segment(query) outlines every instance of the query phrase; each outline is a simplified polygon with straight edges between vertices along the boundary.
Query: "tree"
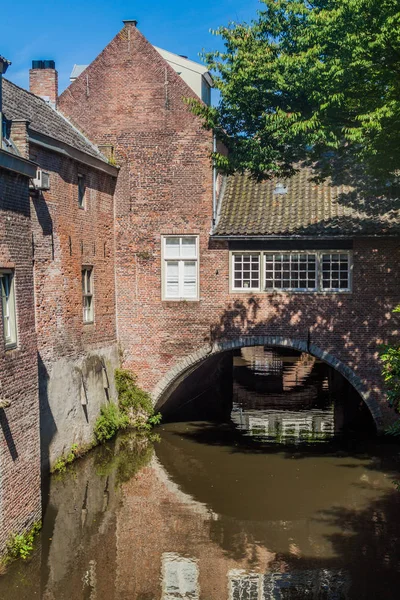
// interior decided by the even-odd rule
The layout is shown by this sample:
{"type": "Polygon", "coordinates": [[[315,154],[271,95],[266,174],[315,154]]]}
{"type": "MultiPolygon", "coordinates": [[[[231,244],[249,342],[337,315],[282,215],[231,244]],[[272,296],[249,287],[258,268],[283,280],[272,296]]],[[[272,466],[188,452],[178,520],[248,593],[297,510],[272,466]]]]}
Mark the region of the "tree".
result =
{"type": "Polygon", "coordinates": [[[218,107],[208,107],[192,101],[193,109],[202,116],[207,126],[215,129],[229,151],[229,157],[215,156],[218,166],[226,171],[247,170],[260,179],[276,175],[290,176],[299,160],[316,164],[322,178],[340,173],[364,178],[367,174],[370,179],[379,184],[397,183],[400,167],[400,0],[261,0],[262,7],[257,18],[249,24],[231,24],[214,32],[224,41],[224,51],[205,54],[205,61],[214,75],[216,88],[221,92],[218,107]]]}

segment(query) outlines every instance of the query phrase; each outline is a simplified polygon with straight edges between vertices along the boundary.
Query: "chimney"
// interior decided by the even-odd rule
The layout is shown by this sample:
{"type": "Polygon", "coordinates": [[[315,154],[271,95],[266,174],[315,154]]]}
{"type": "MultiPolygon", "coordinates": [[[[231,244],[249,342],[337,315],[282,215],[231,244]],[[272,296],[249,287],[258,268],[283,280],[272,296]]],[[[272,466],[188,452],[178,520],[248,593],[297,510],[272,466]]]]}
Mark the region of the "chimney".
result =
{"type": "Polygon", "coordinates": [[[55,62],[52,60],[34,60],[32,63],[32,68],[29,72],[29,86],[30,92],[42,98],[54,108],[56,108],[58,93],[58,73],[55,68],[55,62]]]}
{"type": "Polygon", "coordinates": [[[130,26],[137,27],[138,21],[136,20],[131,19],[127,19],[122,21],[125,27],[130,26]]]}

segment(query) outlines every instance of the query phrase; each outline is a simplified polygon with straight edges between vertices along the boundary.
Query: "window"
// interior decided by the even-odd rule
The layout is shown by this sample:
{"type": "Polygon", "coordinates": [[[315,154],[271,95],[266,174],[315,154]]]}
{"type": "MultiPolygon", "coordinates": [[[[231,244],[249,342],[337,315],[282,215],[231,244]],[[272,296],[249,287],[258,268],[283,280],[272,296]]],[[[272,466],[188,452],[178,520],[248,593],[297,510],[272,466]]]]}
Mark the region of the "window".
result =
{"type": "Polygon", "coordinates": [[[195,236],[183,236],[181,237],[169,236],[163,238],[163,299],[179,300],[183,299],[194,300],[198,299],[198,238],[195,236]]]}
{"type": "Polygon", "coordinates": [[[4,339],[6,348],[11,348],[16,346],[17,342],[17,334],[16,313],[15,300],[14,277],[14,271],[0,271],[0,281],[1,289],[2,307],[3,325],[4,339]]]}
{"type": "Polygon", "coordinates": [[[290,291],[297,291],[301,290],[316,291],[317,287],[316,272],[317,274],[317,255],[314,253],[297,253],[287,252],[282,254],[270,253],[265,253],[265,289],[278,289],[290,291]]]}
{"type": "Polygon", "coordinates": [[[233,252],[231,266],[231,291],[260,291],[319,292],[347,292],[351,290],[351,275],[352,269],[351,252],[346,250],[332,251],[317,251],[233,252]]]}
{"type": "Polygon", "coordinates": [[[93,293],[93,267],[86,267],[82,269],[82,283],[83,305],[83,319],[84,323],[92,323],[94,320],[93,293]]]}
{"type": "Polygon", "coordinates": [[[85,181],[85,176],[83,175],[78,175],[78,204],[79,208],[85,209],[86,194],[85,181]]]}
{"type": "Polygon", "coordinates": [[[333,291],[348,290],[350,287],[350,262],[348,253],[322,253],[322,289],[328,291],[333,291]]]}
{"type": "Polygon", "coordinates": [[[260,256],[259,252],[254,254],[248,253],[239,254],[235,253],[233,256],[233,270],[234,274],[233,287],[236,289],[259,289],[260,283],[260,256]]]}

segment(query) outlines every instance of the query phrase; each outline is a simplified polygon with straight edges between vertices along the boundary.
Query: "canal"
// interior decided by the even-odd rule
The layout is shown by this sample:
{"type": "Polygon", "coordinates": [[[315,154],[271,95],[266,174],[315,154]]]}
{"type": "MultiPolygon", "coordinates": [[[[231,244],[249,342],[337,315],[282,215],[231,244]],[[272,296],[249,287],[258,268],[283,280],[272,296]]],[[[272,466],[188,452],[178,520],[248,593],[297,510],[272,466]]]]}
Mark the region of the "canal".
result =
{"type": "Polygon", "coordinates": [[[98,448],[71,466],[66,473],[49,478],[44,495],[45,510],[42,530],[30,560],[14,562],[0,578],[1,600],[81,600],[308,600],[397,600],[400,594],[400,489],[400,446],[375,438],[372,420],[360,397],[326,365],[305,354],[260,347],[235,351],[232,414],[224,422],[208,421],[193,413],[193,419],[163,423],[152,440],[124,432],[112,443],[98,448]]]}

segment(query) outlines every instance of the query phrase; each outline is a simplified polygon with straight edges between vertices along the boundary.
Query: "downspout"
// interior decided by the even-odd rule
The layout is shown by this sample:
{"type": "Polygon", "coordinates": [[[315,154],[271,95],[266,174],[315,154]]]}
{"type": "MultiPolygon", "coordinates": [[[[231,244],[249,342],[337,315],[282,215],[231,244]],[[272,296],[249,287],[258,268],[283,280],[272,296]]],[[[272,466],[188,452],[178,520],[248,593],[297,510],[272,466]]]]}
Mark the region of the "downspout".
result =
{"type": "MultiPolygon", "coordinates": [[[[212,229],[214,229],[215,224],[216,220],[217,202],[216,186],[217,184],[217,170],[215,162],[215,158],[213,158],[213,181],[212,200],[213,204],[212,213],[212,229]]],[[[213,134],[213,155],[215,156],[217,149],[217,141],[215,131],[213,134]]]]}

